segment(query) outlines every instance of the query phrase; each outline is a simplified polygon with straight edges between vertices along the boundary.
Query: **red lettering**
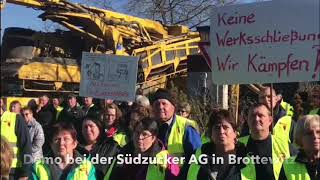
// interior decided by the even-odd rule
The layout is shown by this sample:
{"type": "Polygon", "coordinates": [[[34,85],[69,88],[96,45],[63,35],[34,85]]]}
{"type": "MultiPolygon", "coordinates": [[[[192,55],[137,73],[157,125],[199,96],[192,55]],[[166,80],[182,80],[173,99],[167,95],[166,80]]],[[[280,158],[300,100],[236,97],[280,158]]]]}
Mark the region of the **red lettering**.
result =
{"type": "Polygon", "coordinates": [[[253,56],[252,57],[250,53],[248,59],[248,68],[247,70],[249,73],[251,65],[252,67],[253,68],[256,73],[257,71],[257,70],[254,63],[253,62],[257,56],[257,54],[256,54],[253,56]]]}
{"type": "MultiPolygon", "coordinates": [[[[312,76],[313,79],[316,79],[317,76],[319,76],[320,70],[320,45],[316,45],[312,47],[315,48],[317,47],[318,48],[317,51],[317,55],[315,63],[314,74],[312,76]]],[[[320,80],[320,77],[317,79],[320,80]]]]}
{"type": "MultiPolygon", "coordinates": [[[[262,73],[270,73],[274,74],[275,72],[277,73],[277,77],[280,78],[282,77],[284,72],[285,72],[287,77],[288,77],[295,71],[304,71],[308,72],[310,63],[308,60],[302,59],[294,59],[294,53],[289,53],[285,61],[277,61],[273,62],[273,61],[263,56],[258,56],[258,54],[253,55],[249,54],[248,59],[248,67],[247,71],[250,72],[250,71],[262,73]],[[264,61],[262,62],[257,62],[257,60],[264,61]]],[[[320,59],[319,61],[319,71],[320,69],[320,59]]]]}
{"type": "Polygon", "coordinates": [[[247,15],[238,15],[238,12],[234,12],[235,15],[230,15],[229,17],[227,13],[223,13],[223,15],[220,15],[218,12],[218,26],[223,25],[228,25],[245,24],[250,24],[255,22],[255,14],[253,13],[250,14],[246,16],[247,15]]]}

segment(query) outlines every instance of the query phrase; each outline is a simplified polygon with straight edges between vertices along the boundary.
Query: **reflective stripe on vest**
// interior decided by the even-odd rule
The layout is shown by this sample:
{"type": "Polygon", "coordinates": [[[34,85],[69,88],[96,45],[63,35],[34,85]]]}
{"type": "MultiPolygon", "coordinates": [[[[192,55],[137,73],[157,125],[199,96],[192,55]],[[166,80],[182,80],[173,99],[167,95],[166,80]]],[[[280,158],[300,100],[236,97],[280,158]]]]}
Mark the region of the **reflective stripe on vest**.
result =
{"type": "Polygon", "coordinates": [[[283,167],[287,180],[309,180],[311,179],[308,173],[306,166],[303,164],[295,161],[296,157],[297,156],[292,156],[294,157],[291,157],[283,163],[283,167]]]}
{"type": "MultiPolygon", "coordinates": [[[[197,163],[192,163],[189,168],[187,175],[187,180],[196,180],[201,166],[197,163]]],[[[201,147],[197,149],[195,155],[195,156],[198,161],[199,156],[202,154],[201,147]]]]}
{"type": "MultiPolygon", "coordinates": [[[[167,159],[168,155],[169,154],[167,150],[163,150],[156,154],[157,160],[157,164],[152,164],[148,165],[147,173],[146,176],[146,180],[165,180],[165,178],[166,168],[168,167],[167,163],[167,159]]],[[[109,180],[111,176],[111,174],[115,164],[117,163],[116,160],[116,158],[115,157],[103,180],[109,180]]]]}
{"type": "Polygon", "coordinates": [[[283,101],[282,100],[280,104],[282,108],[286,111],[286,115],[289,116],[293,117],[294,113],[294,109],[293,106],[292,106],[288,103],[283,101]]]}
{"type": "Polygon", "coordinates": [[[286,141],[291,142],[290,139],[290,131],[292,123],[292,117],[288,116],[283,116],[285,117],[281,117],[275,125],[273,129],[273,135],[274,135],[282,139],[286,139],[286,141]]]}
{"type": "MultiPolygon", "coordinates": [[[[83,160],[80,165],[68,173],[66,180],[88,180],[91,169],[94,168],[90,161],[86,160],[83,160]]],[[[38,180],[36,179],[43,180],[48,180],[52,179],[51,176],[51,172],[47,164],[44,163],[44,161],[40,160],[34,164],[33,169],[34,174],[32,174],[33,179],[38,180]]]]}
{"type": "Polygon", "coordinates": [[[56,107],[57,112],[56,115],[56,119],[57,121],[60,114],[63,109],[63,107],[59,106],[56,107]]]}
{"type": "MultiPolygon", "coordinates": [[[[289,145],[288,142],[283,140],[278,137],[271,135],[272,145],[272,154],[273,168],[273,172],[276,180],[279,178],[280,173],[283,161],[285,159],[290,157],[289,145]]],[[[249,138],[249,136],[244,136],[239,139],[239,141],[246,145],[247,145],[249,138]]],[[[250,167],[251,166],[247,167],[250,168],[250,167]]],[[[253,172],[253,170],[250,171],[253,172]]],[[[255,168],[254,171],[255,173],[255,168]]]]}
{"type": "Polygon", "coordinates": [[[87,160],[83,160],[79,166],[71,171],[68,175],[67,178],[67,180],[87,180],[89,179],[90,171],[94,168],[90,161],[87,160]]]}
{"type": "Polygon", "coordinates": [[[253,164],[251,157],[250,159],[249,157],[250,161],[247,165],[246,163],[246,167],[245,167],[240,170],[241,174],[241,180],[255,180],[256,178],[256,172],[254,162],[253,164]]]}
{"type": "Polygon", "coordinates": [[[157,164],[152,164],[148,165],[147,175],[146,176],[146,180],[165,180],[166,172],[166,168],[168,167],[167,163],[167,159],[168,155],[169,154],[167,150],[163,150],[165,151],[161,151],[156,155],[157,159],[161,159],[161,162],[157,162],[157,164]]]}
{"type": "Polygon", "coordinates": [[[17,146],[17,137],[15,133],[16,119],[17,115],[18,114],[6,111],[2,114],[1,119],[1,136],[5,137],[13,149],[14,157],[12,161],[11,169],[12,168],[21,167],[21,162],[20,158],[18,161],[17,157],[19,156],[19,150],[17,146]]]}
{"type": "Polygon", "coordinates": [[[201,137],[201,143],[204,144],[211,142],[211,139],[205,134],[204,133],[201,137]]]}
{"type": "Polygon", "coordinates": [[[124,147],[128,142],[128,138],[126,134],[122,132],[120,132],[115,134],[114,133],[113,139],[120,147],[124,147]]]}
{"type": "Polygon", "coordinates": [[[317,115],[320,109],[320,108],[318,108],[311,110],[309,113],[309,115],[317,115]]]}
{"type": "Polygon", "coordinates": [[[168,150],[171,156],[172,155],[178,157],[180,157],[184,155],[183,141],[184,139],[185,130],[187,126],[191,126],[197,130],[199,132],[197,124],[195,121],[187,119],[183,117],[176,115],[176,119],[172,127],[168,140],[168,150]]]}

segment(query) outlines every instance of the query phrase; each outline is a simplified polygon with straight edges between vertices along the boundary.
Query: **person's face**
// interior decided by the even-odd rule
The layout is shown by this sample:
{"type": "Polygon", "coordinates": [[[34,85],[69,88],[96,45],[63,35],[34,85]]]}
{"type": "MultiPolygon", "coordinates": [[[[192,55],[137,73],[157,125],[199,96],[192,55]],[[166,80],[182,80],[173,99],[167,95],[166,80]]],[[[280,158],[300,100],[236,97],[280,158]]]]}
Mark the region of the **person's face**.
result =
{"type": "Polygon", "coordinates": [[[105,99],[105,104],[112,104],[113,102],[113,100],[111,99],[105,99]]]}
{"type": "Polygon", "coordinates": [[[179,108],[178,114],[183,117],[188,118],[189,114],[190,114],[185,108],[181,108],[180,110],[179,108]]]}
{"type": "Polygon", "coordinates": [[[140,133],[134,132],[133,135],[134,145],[138,152],[144,152],[148,150],[154,143],[156,139],[156,136],[152,135],[151,131],[145,130],[140,133]]]}
{"type": "Polygon", "coordinates": [[[91,97],[85,97],[84,99],[84,103],[86,106],[90,106],[92,103],[93,98],[91,97]]]}
{"type": "Polygon", "coordinates": [[[68,101],[69,107],[73,108],[74,107],[77,105],[77,101],[75,97],[71,97],[73,98],[69,98],[68,101]]]}
{"type": "Polygon", "coordinates": [[[56,157],[65,157],[68,155],[72,155],[74,150],[76,147],[78,143],[77,143],[76,139],[73,139],[69,131],[61,131],[54,137],[51,143],[51,148],[53,152],[56,157]]]}
{"type": "Polygon", "coordinates": [[[270,109],[273,108],[271,109],[275,108],[276,105],[280,99],[277,95],[273,89],[272,92],[272,97],[271,94],[270,89],[272,88],[265,88],[259,95],[259,102],[265,104],[267,104],[270,109]],[[272,100],[272,105],[271,102],[271,98],[272,100]]]}
{"type": "Polygon", "coordinates": [[[270,129],[269,128],[272,123],[272,118],[266,106],[260,106],[251,110],[249,114],[248,121],[248,125],[250,129],[253,133],[257,133],[261,131],[265,131],[270,129]]]}
{"type": "Polygon", "coordinates": [[[2,98],[0,98],[0,106],[1,108],[4,107],[4,102],[2,98]]]}
{"type": "Polygon", "coordinates": [[[17,103],[13,105],[11,111],[12,112],[17,113],[15,114],[20,114],[21,112],[21,104],[19,103],[17,103]]]}
{"type": "Polygon", "coordinates": [[[47,96],[43,96],[39,98],[39,100],[40,104],[44,105],[48,104],[49,100],[49,98],[47,96]]]}
{"type": "Polygon", "coordinates": [[[175,107],[171,102],[166,99],[158,99],[153,103],[153,107],[155,115],[156,119],[157,118],[161,121],[165,122],[171,119],[174,114],[175,111],[175,107]]]}
{"type": "Polygon", "coordinates": [[[82,125],[82,133],[87,143],[88,142],[96,142],[100,134],[100,132],[99,128],[94,122],[90,120],[86,120],[82,125]]]}
{"type": "Polygon", "coordinates": [[[53,103],[54,106],[59,106],[60,104],[60,102],[58,98],[54,98],[52,99],[53,103]]]}
{"type": "Polygon", "coordinates": [[[315,89],[312,91],[311,100],[310,98],[311,102],[311,106],[316,107],[316,108],[320,107],[320,89],[315,89]]]}
{"type": "Polygon", "coordinates": [[[33,118],[33,113],[29,110],[25,110],[23,111],[23,115],[24,117],[26,122],[30,122],[33,118]]]}
{"type": "Polygon", "coordinates": [[[236,132],[233,128],[231,124],[224,120],[221,123],[217,124],[212,127],[212,133],[211,137],[213,141],[216,145],[220,145],[225,146],[233,144],[233,146],[236,142],[236,132]]]}
{"type": "Polygon", "coordinates": [[[110,127],[114,125],[115,122],[117,117],[116,116],[116,109],[110,108],[108,108],[105,115],[106,119],[106,125],[110,127]]]}
{"type": "Polygon", "coordinates": [[[305,151],[306,152],[319,152],[320,150],[320,125],[319,123],[315,123],[314,125],[307,130],[306,131],[302,138],[302,147],[305,151]]]}

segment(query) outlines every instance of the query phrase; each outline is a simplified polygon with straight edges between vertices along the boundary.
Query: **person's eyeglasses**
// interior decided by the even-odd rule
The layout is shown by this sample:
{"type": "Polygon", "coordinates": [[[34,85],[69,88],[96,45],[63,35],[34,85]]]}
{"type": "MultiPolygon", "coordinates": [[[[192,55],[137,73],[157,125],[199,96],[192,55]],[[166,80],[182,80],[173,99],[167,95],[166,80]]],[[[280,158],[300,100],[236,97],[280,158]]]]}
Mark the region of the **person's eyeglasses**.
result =
{"type": "Polygon", "coordinates": [[[154,135],[150,134],[138,134],[134,133],[134,135],[137,139],[142,140],[146,139],[154,135]]]}

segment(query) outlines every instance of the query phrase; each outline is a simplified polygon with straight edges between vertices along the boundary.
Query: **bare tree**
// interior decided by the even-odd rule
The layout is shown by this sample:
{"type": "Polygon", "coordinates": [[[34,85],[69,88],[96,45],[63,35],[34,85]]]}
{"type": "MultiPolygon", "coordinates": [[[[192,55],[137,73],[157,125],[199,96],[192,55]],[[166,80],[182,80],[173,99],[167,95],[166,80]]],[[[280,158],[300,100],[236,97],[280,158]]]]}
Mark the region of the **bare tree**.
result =
{"type": "Polygon", "coordinates": [[[202,24],[209,24],[208,19],[209,21],[210,8],[214,6],[219,6],[229,4],[236,2],[236,0],[128,0],[127,11],[135,15],[141,16],[155,20],[159,20],[163,22],[162,23],[170,25],[175,25],[180,24],[187,25],[191,28],[202,24]]]}

